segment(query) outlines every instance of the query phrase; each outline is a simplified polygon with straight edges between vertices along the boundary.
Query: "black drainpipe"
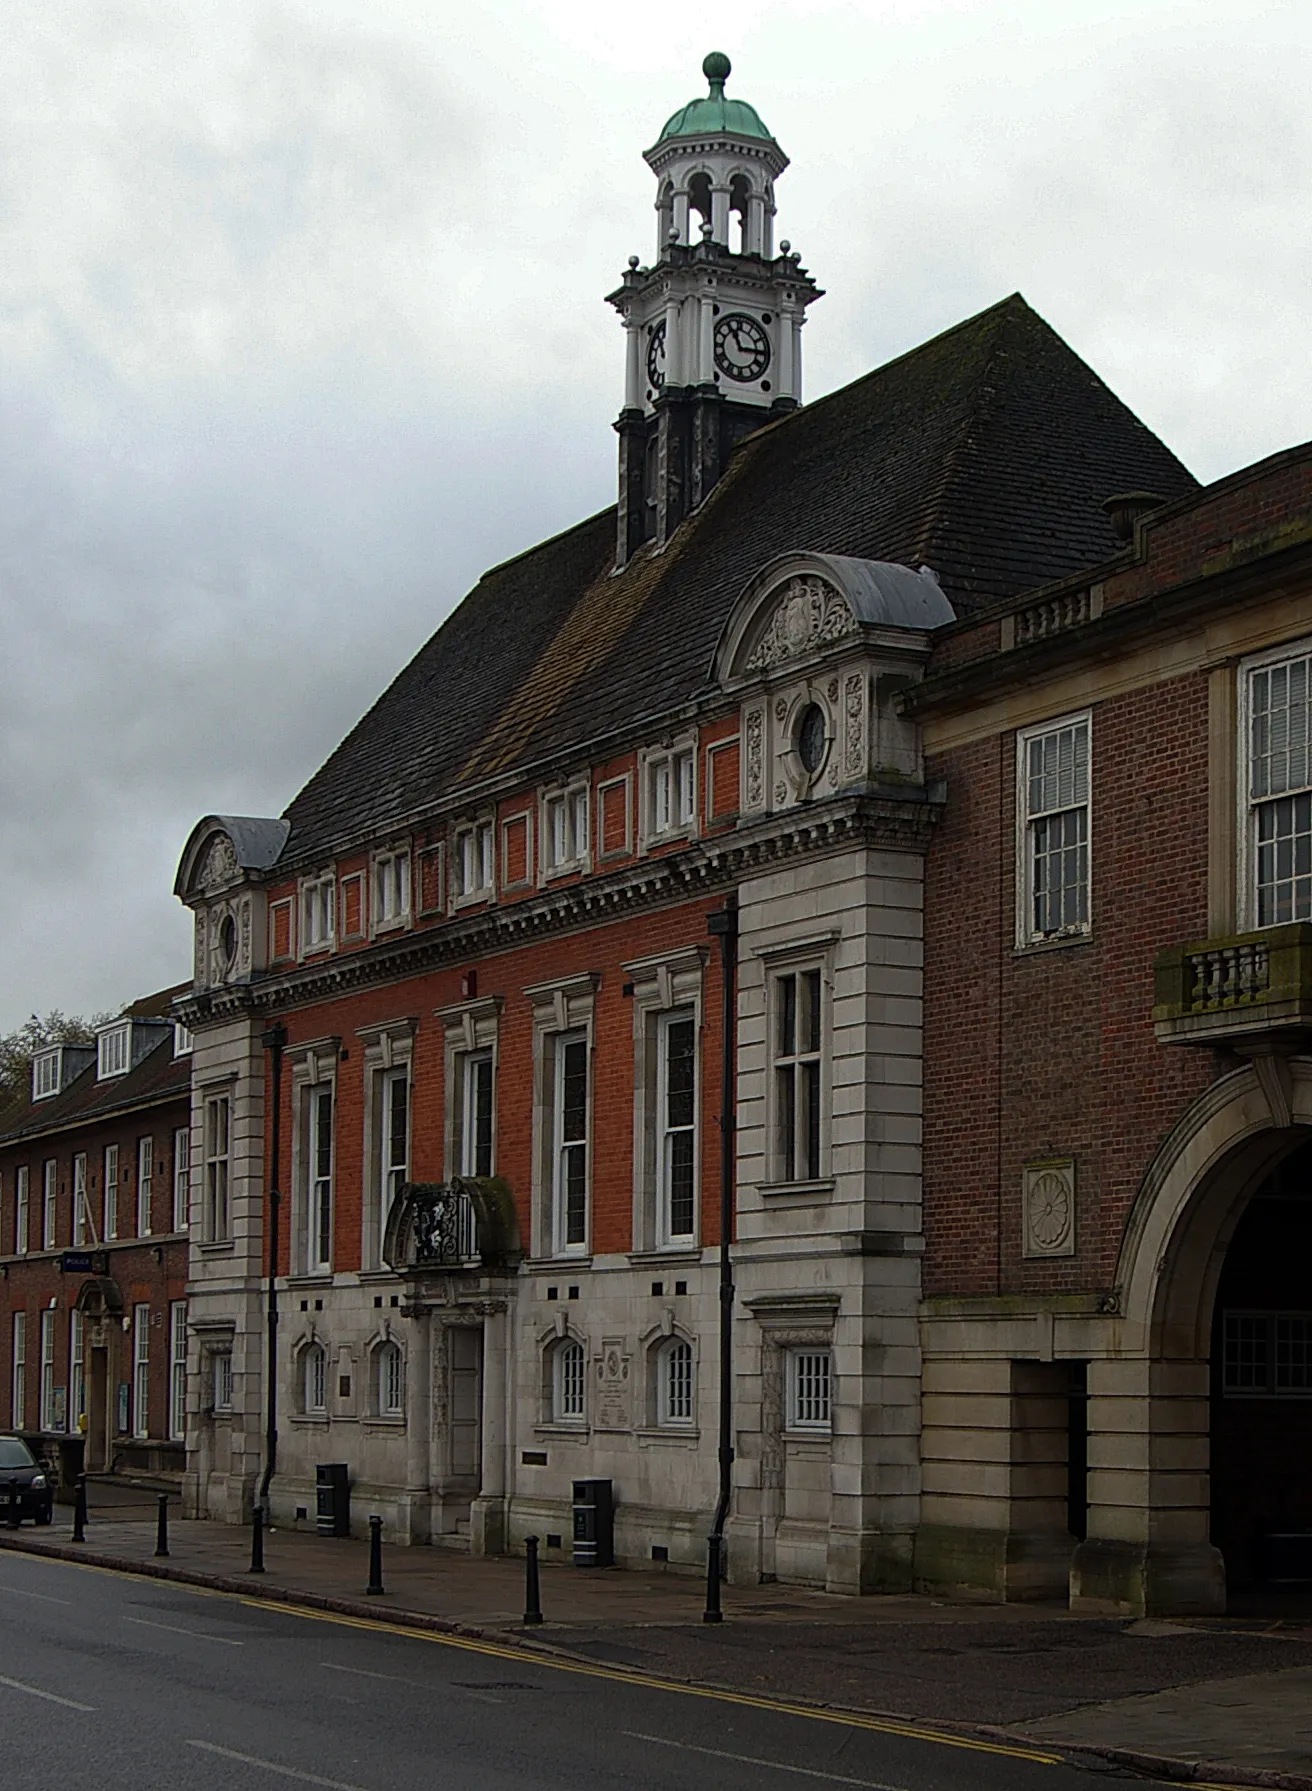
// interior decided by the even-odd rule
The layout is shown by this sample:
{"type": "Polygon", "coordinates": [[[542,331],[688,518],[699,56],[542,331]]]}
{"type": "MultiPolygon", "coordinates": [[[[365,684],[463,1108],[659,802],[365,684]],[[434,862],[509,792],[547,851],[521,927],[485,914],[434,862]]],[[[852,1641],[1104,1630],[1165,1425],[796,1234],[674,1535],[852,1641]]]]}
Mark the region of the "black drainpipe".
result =
{"type": "Polygon", "coordinates": [[[261,1042],[269,1057],[272,1086],[271,1166],[269,1175],[268,1214],[268,1246],[266,1376],[267,1400],[265,1444],[265,1463],[258,1500],[267,1522],[269,1514],[269,1491],[276,1467],[278,1433],[277,1424],[278,1325],[277,1274],[280,1243],[280,1216],[281,1194],[279,1189],[282,1104],[282,1069],[283,1053],[288,1041],[287,1028],[280,1022],[276,1022],[262,1034],[261,1042]]]}
{"type": "Polygon", "coordinates": [[[707,1588],[703,1622],[722,1622],[720,1591],[723,1572],[723,1534],[730,1503],[733,1454],[732,1395],[732,1336],[734,1289],[731,1249],[734,1209],[736,1038],[736,971],[738,928],[737,894],[731,891],[723,908],[708,915],[708,934],[720,939],[722,976],[722,1084],[720,1120],[721,1163],[719,1315],[719,1495],[708,1545],[707,1588]]]}

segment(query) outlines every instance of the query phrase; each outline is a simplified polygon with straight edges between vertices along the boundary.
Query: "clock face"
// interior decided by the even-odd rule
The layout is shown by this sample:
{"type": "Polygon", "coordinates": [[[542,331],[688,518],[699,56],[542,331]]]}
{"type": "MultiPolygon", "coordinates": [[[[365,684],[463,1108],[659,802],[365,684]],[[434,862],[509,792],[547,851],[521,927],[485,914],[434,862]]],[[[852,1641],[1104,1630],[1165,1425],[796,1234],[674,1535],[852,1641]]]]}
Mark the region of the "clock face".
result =
{"type": "Polygon", "coordinates": [[[662,319],[650,332],[647,349],[647,376],[649,385],[656,390],[660,390],[665,382],[666,322],[662,319]]]}
{"type": "Polygon", "coordinates": [[[756,319],[746,314],[736,313],[721,317],[714,327],[714,356],[716,366],[725,377],[743,383],[760,379],[770,365],[771,353],[769,339],[764,329],[756,319]]]}

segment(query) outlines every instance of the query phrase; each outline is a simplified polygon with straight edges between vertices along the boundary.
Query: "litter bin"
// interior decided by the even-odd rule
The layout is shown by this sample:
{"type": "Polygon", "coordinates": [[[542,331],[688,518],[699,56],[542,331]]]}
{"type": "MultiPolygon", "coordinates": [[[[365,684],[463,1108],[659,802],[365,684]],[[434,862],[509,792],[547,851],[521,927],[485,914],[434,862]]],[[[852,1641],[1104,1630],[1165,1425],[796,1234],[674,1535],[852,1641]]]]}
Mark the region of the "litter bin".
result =
{"type": "Polygon", "coordinates": [[[614,1566],[613,1486],[609,1479],[589,1479],[573,1481],[573,1558],[575,1565],[605,1567],[614,1566]]]}
{"type": "Polygon", "coordinates": [[[316,1526],[319,1534],[340,1537],[350,1537],[350,1503],[348,1465],[343,1463],[317,1464],[316,1473],[316,1526]]]}

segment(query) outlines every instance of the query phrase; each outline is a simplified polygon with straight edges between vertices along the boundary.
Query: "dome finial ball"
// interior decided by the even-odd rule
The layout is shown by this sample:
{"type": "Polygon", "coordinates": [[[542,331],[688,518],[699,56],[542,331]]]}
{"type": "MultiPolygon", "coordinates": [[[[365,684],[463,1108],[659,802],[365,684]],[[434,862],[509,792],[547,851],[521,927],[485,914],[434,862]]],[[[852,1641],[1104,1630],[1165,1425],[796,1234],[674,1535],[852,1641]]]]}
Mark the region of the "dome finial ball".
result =
{"type": "Polygon", "coordinates": [[[729,57],[721,52],[716,51],[708,54],[702,64],[703,73],[710,84],[723,86],[732,71],[729,57]]]}

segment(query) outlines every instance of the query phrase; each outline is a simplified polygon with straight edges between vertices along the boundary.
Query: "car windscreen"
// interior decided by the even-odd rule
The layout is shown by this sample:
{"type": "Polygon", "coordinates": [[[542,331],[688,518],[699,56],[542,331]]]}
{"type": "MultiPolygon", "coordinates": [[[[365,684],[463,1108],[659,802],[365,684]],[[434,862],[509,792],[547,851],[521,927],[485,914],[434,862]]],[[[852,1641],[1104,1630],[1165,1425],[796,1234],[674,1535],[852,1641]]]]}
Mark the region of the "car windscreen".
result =
{"type": "Polygon", "coordinates": [[[33,1456],[21,1439],[13,1437],[0,1437],[0,1470],[8,1468],[28,1468],[35,1465],[33,1456]]]}

